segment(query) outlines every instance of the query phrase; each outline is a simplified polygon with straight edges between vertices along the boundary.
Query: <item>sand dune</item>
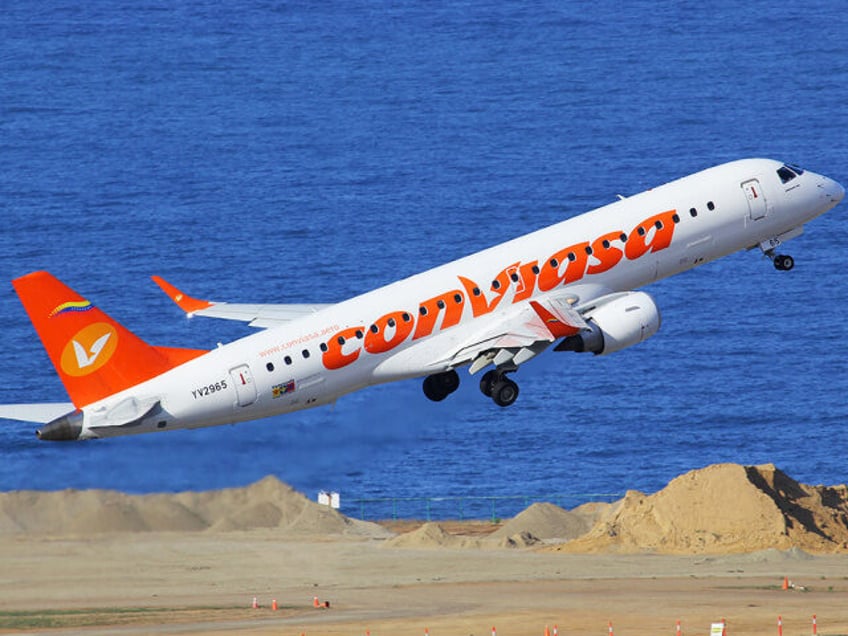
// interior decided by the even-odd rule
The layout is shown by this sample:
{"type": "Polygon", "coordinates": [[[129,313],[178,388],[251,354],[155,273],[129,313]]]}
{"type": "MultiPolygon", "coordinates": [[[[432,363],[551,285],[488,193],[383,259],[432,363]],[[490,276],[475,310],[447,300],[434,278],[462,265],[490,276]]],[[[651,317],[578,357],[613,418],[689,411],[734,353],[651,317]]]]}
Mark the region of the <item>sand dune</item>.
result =
{"type": "Polygon", "coordinates": [[[272,476],[246,487],[214,491],[132,496],[113,491],[8,492],[0,494],[0,535],[18,534],[68,536],[130,532],[221,532],[276,529],[284,536],[354,536],[387,539],[386,548],[473,548],[530,547],[545,542],[547,548],[576,553],[647,552],[674,554],[750,553],[763,550],[796,548],[813,553],[848,553],[848,486],[825,487],[800,484],[772,465],[750,466],[723,464],[692,471],[672,480],[666,488],[650,496],[633,490],[615,504],[593,504],[568,511],[548,503],[535,503],[489,535],[469,537],[447,531],[437,523],[427,523],[411,532],[395,536],[377,524],[356,520],[311,501],[272,476]]]}
{"type": "Polygon", "coordinates": [[[815,553],[848,552],[848,488],[844,485],[832,487],[801,485],[773,465],[747,466],[720,464],[689,472],[673,480],[661,491],[652,495],[631,491],[584,535],[558,548],[570,552],[631,552],[650,551],[671,554],[728,553],[750,552],[772,548],[785,550],[793,547],[815,553]]]}
{"type": "Polygon", "coordinates": [[[368,537],[384,537],[389,534],[379,525],[349,518],[327,507],[313,502],[273,477],[268,477],[247,487],[204,492],[185,492],[173,494],[129,495],[113,491],[90,490],[86,491],[67,490],[54,492],[20,491],[0,494],[0,535],[22,533],[42,535],[69,536],[124,532],[223,532],[276,527],[286,534],[353,535],[368,537]]]}

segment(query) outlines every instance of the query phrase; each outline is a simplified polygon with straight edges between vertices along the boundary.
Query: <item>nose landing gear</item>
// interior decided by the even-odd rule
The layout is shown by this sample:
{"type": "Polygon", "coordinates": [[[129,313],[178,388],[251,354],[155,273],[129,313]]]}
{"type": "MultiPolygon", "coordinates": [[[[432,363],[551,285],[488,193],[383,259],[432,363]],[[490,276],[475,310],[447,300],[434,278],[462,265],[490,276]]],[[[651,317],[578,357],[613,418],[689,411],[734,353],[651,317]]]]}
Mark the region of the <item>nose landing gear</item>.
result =
{"type": "Polygon", "coordinates": [[[780,271],[787,271],[791,270],[794,266],[794,257],[787,255],[773,255],[772,259],[775,268],[780,271]]]}
{"type": "Polygon", "coordinates": [[[788,271],[793,269],[795,263],[793,257],[788,255],[777,254],[775,250],[792,238],[799,236],[803,233],[803,226],[799,226],[776,237],[759,242],[759,247],[762,251],[764,255],[772,261],[775,268],[779,271],[788,271]]]}

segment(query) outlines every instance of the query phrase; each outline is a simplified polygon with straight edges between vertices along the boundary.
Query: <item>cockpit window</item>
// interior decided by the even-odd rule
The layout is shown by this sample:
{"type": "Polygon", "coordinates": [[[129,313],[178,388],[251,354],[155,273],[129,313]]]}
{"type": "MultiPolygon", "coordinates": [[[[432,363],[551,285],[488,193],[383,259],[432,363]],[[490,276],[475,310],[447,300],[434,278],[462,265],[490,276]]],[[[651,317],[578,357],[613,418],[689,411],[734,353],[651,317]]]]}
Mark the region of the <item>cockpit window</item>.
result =
{"type": "Polygon", "coordinates": [[[803,169],[793,164],[787,164],[788,167],[796,174],[800,176],[804,173],[803,169]]]}
{"type": "Polygon", "coordinates": [[[799,174],[792,170],[788,165],[784,165],[776,171],[782,183],[785,184],[795,178],[799,174]]]}

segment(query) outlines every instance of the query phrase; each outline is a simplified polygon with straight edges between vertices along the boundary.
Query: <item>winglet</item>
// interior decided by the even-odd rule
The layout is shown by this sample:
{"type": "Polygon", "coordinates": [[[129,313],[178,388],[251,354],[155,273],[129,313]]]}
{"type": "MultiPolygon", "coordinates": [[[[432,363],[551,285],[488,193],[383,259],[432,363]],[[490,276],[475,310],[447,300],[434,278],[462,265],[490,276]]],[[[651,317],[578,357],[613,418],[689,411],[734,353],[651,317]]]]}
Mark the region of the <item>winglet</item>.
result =
{"type": "Polygon", "coordinates": [[[574,335],[581,331],[580,327],[568,323],[564,316],[560,317],[555,315],[536,301],[530,301],[531,306],[544,323],[546,327],[554,338],[566,337],[574,335]]]}
{"type": "Polygon", "coordinates": [[[159,276],[150,276],[154,282],[164,291],[167,296],[185,312],[189,314],[211,307],[214,303],[189,296],[159,276]]]}

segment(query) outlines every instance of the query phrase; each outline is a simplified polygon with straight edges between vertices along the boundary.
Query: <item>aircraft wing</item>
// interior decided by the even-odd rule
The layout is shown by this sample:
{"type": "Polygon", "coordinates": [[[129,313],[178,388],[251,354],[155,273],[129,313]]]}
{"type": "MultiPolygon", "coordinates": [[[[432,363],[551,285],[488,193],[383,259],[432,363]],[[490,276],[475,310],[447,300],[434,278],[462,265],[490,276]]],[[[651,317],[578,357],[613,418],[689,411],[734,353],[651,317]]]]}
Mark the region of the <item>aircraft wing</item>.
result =
{"type": "Polygon", "coordinates": [[[263,329],[276,326],[302,317],[314,313],[332,305],[326,304],[246,304],[208,301],[191,297],[158,276],[151,276],[152,280],[189,316],[202,316],[246,322],[249,326],[263,329]]]}
{"type": "Polygon", "coordinates": [[[511,312],[462,345],[448,358],[451,368],[470,363],[470,373],[474,374],[490,364],[500,367],[504,365],[517,367],[542,352],[556,340],[576,334],[590,327],[573,305],[575,297],[569,294],[528,301],[517,308],[516,312],[511,312]]]}

